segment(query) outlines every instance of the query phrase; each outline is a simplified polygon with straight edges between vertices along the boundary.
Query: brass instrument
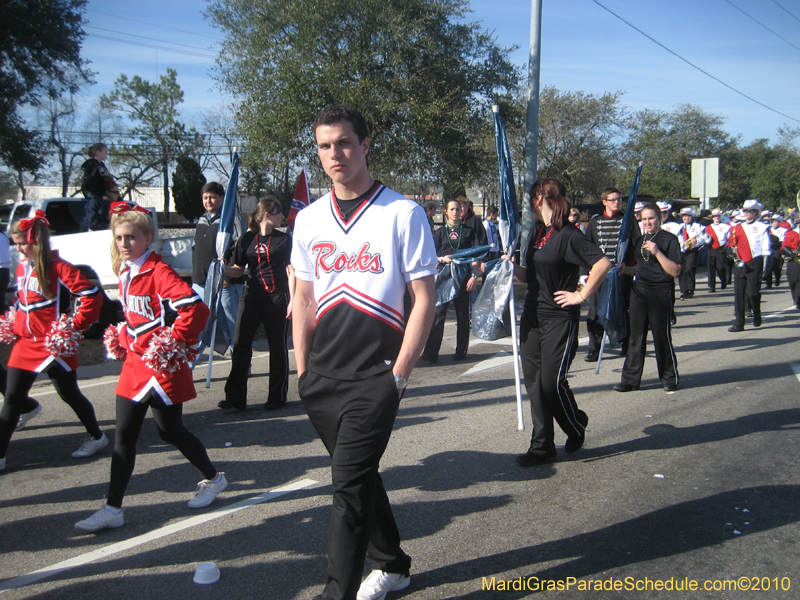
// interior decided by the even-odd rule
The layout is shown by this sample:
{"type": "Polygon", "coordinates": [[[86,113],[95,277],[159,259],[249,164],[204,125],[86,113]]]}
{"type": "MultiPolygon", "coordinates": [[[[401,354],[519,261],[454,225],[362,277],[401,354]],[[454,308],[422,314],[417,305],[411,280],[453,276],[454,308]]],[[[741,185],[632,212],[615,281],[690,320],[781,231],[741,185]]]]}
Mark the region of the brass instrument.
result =
{"type": "Polygon", "coordinates": [[[730,257],[733,258],[735,266],[741,268],[745,265],[744,261],[740,258],[739,254],[737,238],[736,231],[736,226],[731,227],[731,237],[732,245],[728,247],[730,257]]]}
{"type": "Polygon", "coordinates": [[[687,252],[692,250],[694,246],[694,240],[697,238],[687,238],[684,245],[685,249],[686,253],[687,252]]]}

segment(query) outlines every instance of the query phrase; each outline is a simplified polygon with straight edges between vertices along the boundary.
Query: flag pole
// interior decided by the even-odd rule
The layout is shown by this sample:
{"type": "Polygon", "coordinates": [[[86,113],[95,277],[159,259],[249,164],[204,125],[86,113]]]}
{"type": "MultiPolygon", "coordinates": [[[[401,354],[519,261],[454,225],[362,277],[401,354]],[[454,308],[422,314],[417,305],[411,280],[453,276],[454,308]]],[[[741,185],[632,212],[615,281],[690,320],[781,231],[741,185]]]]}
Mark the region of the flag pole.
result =
{"type": "Polygon", "coordinates": [[[518,424],[518,431],[522,431],[525,429],[521,387],[521,379],[516,317],[515,294],[514,287],[512,278],[512,283],[509,301],[512,336],[512,343],[517,406],[518,424]]]}

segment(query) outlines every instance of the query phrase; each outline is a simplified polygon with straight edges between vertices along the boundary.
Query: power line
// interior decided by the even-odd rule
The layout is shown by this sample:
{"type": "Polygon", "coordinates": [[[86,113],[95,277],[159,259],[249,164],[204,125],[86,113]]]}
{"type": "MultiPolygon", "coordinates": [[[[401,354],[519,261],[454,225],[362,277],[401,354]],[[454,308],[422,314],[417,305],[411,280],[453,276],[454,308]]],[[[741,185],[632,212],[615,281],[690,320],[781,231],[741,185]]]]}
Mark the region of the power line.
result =
{"type": "Polygon", "coordinates": [[[92,29],[120,35],[124,35],[140,39],[170,44],[203,51],[208,51],[210,48],[189,45],[171,41],[131,34],[114,30],[106,29],[88,25],[85,29],[92,29]]]}
{"type": "Polygon", "coordinates": [[[596,4],[644,36],[687,64],[736,93],[751,101],[773,112],[793,121],[800,123],[800,119],[795,118],[779,111],[755,99],[740,91],[699,67],[655,39],[602,4],[597,0],[591,0],[596,4]]]}
{"type": "Polygon", "coordinates": [[[759,25],[797,50],[800,50],[800,47],[799,47],[762,23],[746,12],[731,2],[731,0],[725,0],[726,2],[759,25]]]}
{"type": "MultiPolygon", "coordinates": [[[[209,35],[175,28],[157,24],[142,21],[128,17],[124,17],[91,9],[89,9],[85,12],[108,16],[116,19],[129,21],[153,27],[155,27],[205,38],[211,37],[209,35]]],[[[218,37],[216,41],[222,41],[218,37]]]]}
{"type": "Polygon", "coordinates": [[[93,38],[107,40],[119,43],[123,43],[136,46],[151,48],[159,50],[204,58],[210,60],[215,60],[216,56],[209,55],[191,51],[154,45],[141,42],[137,42],[114,37],[106,36],[98,34],[89,33],[88,36],[93,38]]]}
{"type": "Polygon", "coordinates": [[[799,18],[783,6],[776,1],[778,0],[772,0],[774,4],[778,6],[788,14],[793,17],[793,18],[799,22],[800,22],[800,18],[799,18]]]}

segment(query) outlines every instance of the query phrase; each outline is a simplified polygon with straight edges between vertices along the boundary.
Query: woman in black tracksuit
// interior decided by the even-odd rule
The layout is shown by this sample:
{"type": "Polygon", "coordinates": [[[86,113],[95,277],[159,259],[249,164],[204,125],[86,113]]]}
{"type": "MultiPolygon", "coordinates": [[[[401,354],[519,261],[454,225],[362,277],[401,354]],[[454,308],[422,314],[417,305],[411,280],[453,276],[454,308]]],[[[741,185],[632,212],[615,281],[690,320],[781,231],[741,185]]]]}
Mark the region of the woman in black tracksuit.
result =
{"type": "Polygon", "coordinates": [[[567,380],[567,373],[577,350],[580,304],[599,288],[612,265],[600,249],[568,221],[569,204],[563,184],[554,178],[539,180],[530,188],[531,208],[537,221],[528,238],[525,267],[515,266],[515,276],[528,285],[520,327],[520,352],[526,388],[531,402],[533,431],[530,448],[516,459],[521,466],[532,466],[551,461],[556,455],[553,419],[569,437],[564,447],[567,453],[575,452],[583,446],[588,418],[585,412],[579,410],[567,380]],[[579,274],[582,267],[590,272],[586,284],[578,291],[579,274]]]}
{"type": "Polygon", "coordinates": [[[291,312],[291,301],[294,291],[294,272],[290,264],[292,237],[277,229],[283,219],[282,204],[276,200],[260,200],[249,219],[248,231],[237,240],[232,261],[234,266],[226,266],[226,275],[239,278],[247,265],[249,273],[240,301],[236,323],[230,374],[225,386],[226,399],[219,403],[219,408],[245,410],[247,402],[247,378],[252,356],[252,344],[260,323],[264,324],[269,345],[270,362],[269,369],[269,392],[264,408],[268,410],[282,408],[287,400],[289,371],[288,340],[291,312]]]}
{"type": "Polygon", "coordinates": [[[630,303],[630,339],[620,383],[614,386],[615,391],[626,392],[639,389],[643,370],[648,328],[652,331],[659,378],[666,391],[676,391],[680,385],[676,357],[671,337],[674,289],[674,278],[681,274],[681,260],[680,243],[675,235],[661,229],[661,213],[655,205],[647,204],[642,211],[643,234],[635,243],[636,267],[625,267],[627,273],[636,275],[630,303]]]}

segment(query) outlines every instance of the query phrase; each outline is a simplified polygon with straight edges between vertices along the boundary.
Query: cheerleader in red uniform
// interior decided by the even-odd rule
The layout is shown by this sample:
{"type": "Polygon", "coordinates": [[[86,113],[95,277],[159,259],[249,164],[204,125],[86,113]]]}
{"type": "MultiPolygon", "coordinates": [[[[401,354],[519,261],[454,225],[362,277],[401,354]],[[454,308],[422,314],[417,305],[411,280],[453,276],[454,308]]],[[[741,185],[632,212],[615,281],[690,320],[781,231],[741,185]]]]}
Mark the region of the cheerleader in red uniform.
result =
{"type": "Polygon", "coordinates": [[[99,428],[93,406],[78,388],[76,370],[78,366],[77,355],[73,348],[65,352],[53,349],[46,339],[63,315],[69,315],[71,296],[79,297],[75,313],[71,315],[72,328],[60,328],[69,335],[72,331],[82,332],[98,319],[103,299],[98,289],[71,264],[63,260],[50,248],[48,222],[43,211],[37,210],[34,218],[21,220],[12,225],[12,239],[23,258],[17,265],[17,310],[12,330],[17,338],[9,358],[5,398],[0,415],[0,471],[6,467],[6,454],[10,439],[22,413],[38,411],[38,403],[29,399],[28,394],[39,373],[43,371],[47,373],[60,397],[72,408],[88,432],[88,439],[71,455],[76,458],[88,457],[109,443],[99,428]],[[40,273],[48,273],[46,281],[41,281],[40,273]]]}
{"type": "Polygon", "coordinates": [[[117,387],[115,443],[112,457],[109,488],[105,504],[97,513],[75,525],[78,531],[84,533],[119,527],[124,523],[122,503],[126,488],[134,468],[137,441],[147,410],[151,408],[161,439],[175,446],[204,476],[189,507],[198,508],[207,506],[229,485],[222,472],[217,472],[200,440],[187,430],[182,423],[182,403],[197,396],[188,362],[191,357],[167,362],[168,352],[158,352],[171,344],[162,342],[167,333],[161,301],[166,301],[178,315],[171,329],[171,337],[180,353],[195,346],[209,316],[209,310],[199,297],[159,255],[148,250],[154,234],[151,216],[146,210],[118,201],[111,206],[114,241],[112,245],[112,262],[115,272],[119,273],[119,294],[126,314],[117,338],[126,355],[117,387]]]}

